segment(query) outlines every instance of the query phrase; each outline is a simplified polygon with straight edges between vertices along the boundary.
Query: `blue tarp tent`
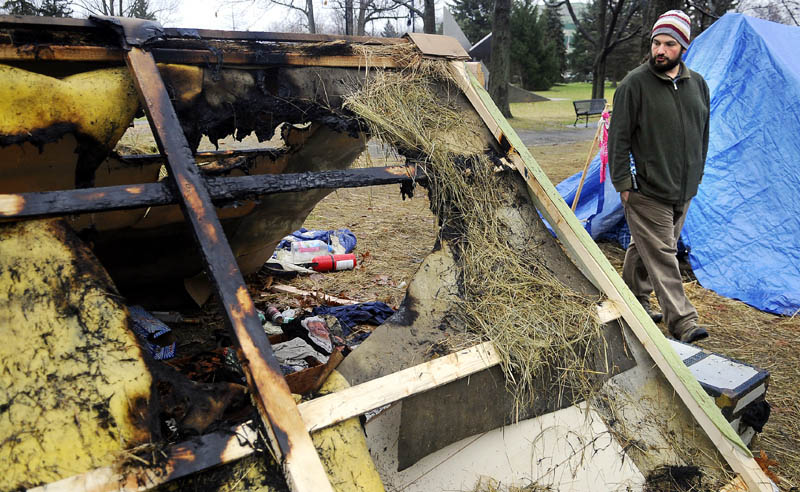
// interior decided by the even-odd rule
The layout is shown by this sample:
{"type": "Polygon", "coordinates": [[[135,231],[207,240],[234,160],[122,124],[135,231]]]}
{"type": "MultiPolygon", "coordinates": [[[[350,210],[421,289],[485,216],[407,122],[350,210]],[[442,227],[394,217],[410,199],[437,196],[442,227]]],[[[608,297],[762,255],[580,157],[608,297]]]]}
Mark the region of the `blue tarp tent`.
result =
{"type": "MultiPolygon", "coordinates": [[[[688,215],[682,238],[689,251],[689,261],[700,284],[725,296],[738,299],[762,310],[791,316],[800,310],[800,55],[800,28],[782,25],[738,14],[726,14],[693,42],[685,57],[687,65],[704,76],[709,85],[711,96],[710,143],[704,178],[688,215]]],[[[616,233],[622,219],[620,200],[608,180],[601,186],[599,182],[599,158],[595,158],[589,170],[576,214],[582,219],[593,237],[616,233]]],[[[579,178],[577,174],[556,187],[571,205],[579,178]]]]}

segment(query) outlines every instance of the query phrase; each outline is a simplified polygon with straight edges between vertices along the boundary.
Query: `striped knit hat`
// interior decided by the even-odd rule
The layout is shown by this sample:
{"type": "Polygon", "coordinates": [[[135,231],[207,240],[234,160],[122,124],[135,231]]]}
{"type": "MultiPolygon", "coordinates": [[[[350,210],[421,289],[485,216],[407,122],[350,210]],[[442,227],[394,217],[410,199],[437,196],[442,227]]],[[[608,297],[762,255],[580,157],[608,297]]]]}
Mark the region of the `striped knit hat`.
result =
{"type": "Polygon", "coordinates": [[[651,39],[657,35],[662,34],[666,34],[674,38],[682,47],[686,49],[690,43],[691,31],[691,23],[687,14],[679,10],[671,10],[662,14],[655,23],[652,30],[651,39]]]}

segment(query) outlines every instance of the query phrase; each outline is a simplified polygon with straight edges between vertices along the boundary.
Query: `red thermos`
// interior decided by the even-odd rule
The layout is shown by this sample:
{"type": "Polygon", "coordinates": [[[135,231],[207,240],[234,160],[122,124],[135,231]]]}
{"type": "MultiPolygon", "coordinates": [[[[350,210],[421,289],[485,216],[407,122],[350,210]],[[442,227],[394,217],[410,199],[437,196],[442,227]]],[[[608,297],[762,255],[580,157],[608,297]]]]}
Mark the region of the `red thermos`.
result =
{"type": "Polygon", "coordinates": [[[347,270],[355,268],[357,262],[355,254],[339,254],[337,255],[326,255],[314,257],[311,263],[311,268],[316,271],[321,272],[347,270]]]}

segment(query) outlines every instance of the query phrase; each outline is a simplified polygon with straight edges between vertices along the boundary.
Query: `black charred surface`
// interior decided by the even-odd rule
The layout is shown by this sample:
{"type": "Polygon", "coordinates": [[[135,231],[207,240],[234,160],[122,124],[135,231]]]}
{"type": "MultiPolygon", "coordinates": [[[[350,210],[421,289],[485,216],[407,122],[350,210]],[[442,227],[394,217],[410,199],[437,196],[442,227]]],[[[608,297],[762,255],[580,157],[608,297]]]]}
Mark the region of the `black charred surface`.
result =
{"type": "Polygon", "coordinates": [[[77,134],[77,126],[73,123],[63,122],[61,123],[55,123],[45,128],[39,129],[19,134],[7,135],[0,134],[0,148],[12,145],[28,142],[37,147],[41,152],[45,144],[53,142],[70,133],[77,134]]]}
{"type": "Polygon", "coordinates": [[[189,31],[192,35],[196,34],[205,39],[242,41],[255,40],[265,42],[298,43],[317,43],[343,40],[352,43],[379,45],[390,45],[407,43],[406,39],[360,36],[348,36],[324,34],[262,32],[258,31],[231,31],[200,29],[164,28],[167,38],[186,38],[185,31],[189,31]]]}
{"type": "MultiPolygon", "coordinates": [[[[389,168],[373,168],[351,169],[335,171],[324,171],[312,173],[299,173],[275,175],[266,175],[248,176],[236,178],[211,178],[207,179],[208,188],[214,200],[223,202],[266,194],[285,192],[307,191],[313,189],[333,189],[382,185],[426,179],[421,175],[410,176],[406,171],[405,167],[398,166],[389,168]]],[[[409,172],[414,172],[414,168],[408,168],[409,172]]]]}
{"type": "Polygon", "coordinates": [[[96,26],[109,29],[117,34],[117,39],[121,40],[124,48],[135,46],[141,46],[152,41],[163,38],[165,34],[160,24],[154,21],[135,18],[100,16],[91,15],[89,19],[96,26]]]}
{"type": "Polygon", "coordinates": [[[159,403],[160,421],[175,419],[180,436],[187,437],[206,433],[221,425],[228,425],[225,416],[231,412],[249,405],[245,386],[227,382],[205,383],[194,382],[170,367],[158,361],[149,361],[149,369],[155,380],[159,403]]]}
{"type": "Polygon", "coordinates": [[[647,478],[645,485],[645,492],[686,492],[703,490],[707,490],[702,487],[702,473],[697,466],[690,465],[686,466],[672,465],[665,465],[654,470],[647,478]]]}
{"type": "Polygon", "coordinates": [[[233,135],[239,140],[253,132],[261,143],[272,138],[277,127],[282,123],[299,124],[314,121],[325,125],[335,131],[357,137],[365,131],[362,123],[350,113],[337,108],[341,106],[342,96],[358,82],[358,71],[330,69],[310,70],[274,67],[260,70],[247,70],[248,77],[252,77],[252,84],[234,99],[223,104],[212,104],[209,97],[200,98],[189,106],[180,106],[176,108],[190,147],[196,149],[204,134],[216,146],[220,139],[233,135]]]}
{"type": "Polygon", "coordinates": [[[352,45],[342,41],[335,41],[335,42],[312,44],[299,46],[300,51],[305,54],[313,56],[350,56],[354,54],[352,45]]]}
{"type": "MultiPolygon", "coordinates": [[[[423,181],[427,178],[423,175],[412,175],[414,168],[397,166],[385,168],[367,168],[303,173],[275,174],[235,177],[211,177],[203,179],[213,203],[220,206],[239,200],[256,198],[267,194],[307,191],[314,189],[337,189],[423,181]]],[[[179,203],[179,196],[168,181],[138,185],[127,185],[62,191],[23,193],[18,195],[24,202],[23,208],[16,212],[6,211],[0,208],[0,217],[12,219],[57,216],[63,215],[166,205],[179,203]]],[[[231,168],[216,169],[212,175],[229,173],[231,168]]]]}
{"type": "Polygon", "coordinates": [[[393,323],[399,326],[413,326],[419,315],[415,308],[416,300],[407,294],[403,299],[399,309],[391,318],[393,323]]]}
{"type": "Polygon", "coordinates": [[[75,136],[78,144],[76,151],[78,156],[75,173],[75,188],[89,188],[94,186],[95,178],[95,173],[106,158],[111,150],[106,145],[102,145],[92,138],[79,134],[75,136]]]}

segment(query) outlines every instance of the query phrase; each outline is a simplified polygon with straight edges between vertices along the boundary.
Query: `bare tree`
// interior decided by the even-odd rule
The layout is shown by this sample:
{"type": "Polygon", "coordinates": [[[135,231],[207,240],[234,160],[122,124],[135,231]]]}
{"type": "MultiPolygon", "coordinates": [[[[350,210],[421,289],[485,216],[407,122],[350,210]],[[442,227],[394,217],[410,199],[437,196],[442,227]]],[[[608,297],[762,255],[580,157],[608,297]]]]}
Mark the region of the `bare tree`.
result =
{"type": "Polygon", "coordinates": [[[421,8],[417,7],[416,0],[391,0],[397,5],[402,6],[408,9],[412,16],[417,15],[423,19],[423,33],[436,34],[435,8],[435,0],[421,0],[421,8]]]}
{"type": "Polygon", "coordinates": [[[366,35],[366,28],[368,24],[380,20],[397,19],[405,17],[405,13],[400,11],[402,7],[393,0],[350,0],[348,7],[348,0],[333,0],[331,3],[337,8],[337,12],[343,17],[343,23],[345,27],[345,34],[366,35]],[[351,4],[355,1],[356,5],[351,4]]]}
{"type": "Polygon", "coordinates": [[[565,4],[577,29],[593,48],[595,54],[592,66],[592,98],[603,98],[606,69],[606,62],[609,55],[616,47],[638,35],[642,28],[641,24],[632,23],[633,16],[641,10],[642,0],[595,0],[594,6],[597,10],[593,26],[587,25],[587,18],[579,19],[575,12],[571,0],[545,0],[548,6],[559,7],[565,4]]]}
{"type": "Polygon", "coordinates": [[[356,21],[356,35],[365,35],[367,24],[380,20],[388,20],[401,18],[404,16],[398,12],[398,6],[393,0],[359,0],[358,9],[358,15],[356,21]]]}
{"type": "Polygon", "coordinates": [[[775,22],[798,26],[800,25],[800,0],[751,0],[741,2],[738,7],[737,11],[775,22]]]}
{"type": "Polygon", "coordinates": [[[75,0],[74,5],[88,15],[96,15],[143,18],[153,20],[157,20],[163,23],[169,21],[171,15],[173,15],[179,6],[179,0],[75,0]]]}
{"type": "MultiPolygon", "coordinates": [[[[315,13],[313,0],[268,0],[269,3],[287,8],[295,11],[301,14],[305,19],[305,26],[309,33],[318,33],[318,28],[315,13]]],[[[252,0],[248,3],[253,3],[259,0],[252,0]]]]}

